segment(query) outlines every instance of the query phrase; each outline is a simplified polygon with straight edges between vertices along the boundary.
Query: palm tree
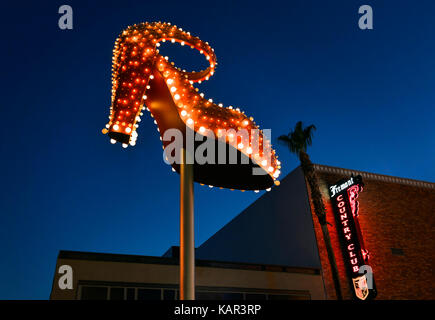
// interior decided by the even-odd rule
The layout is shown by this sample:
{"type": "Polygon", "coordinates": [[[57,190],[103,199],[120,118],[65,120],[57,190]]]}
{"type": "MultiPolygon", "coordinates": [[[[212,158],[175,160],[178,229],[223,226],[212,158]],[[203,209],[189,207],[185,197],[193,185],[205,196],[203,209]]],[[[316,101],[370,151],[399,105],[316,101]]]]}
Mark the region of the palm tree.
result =
{"type": "Polygon", "coordinates": [[[342,297],[341,290],[339,281],[338,270],[334,254],[332,249],[330,237],[327,226],[325,206],[324,205],[318,184],[317,177],[312,163],[306,151],[308,146],[311,146],[313,133],[316,128],[313,124],[304,128],[302,123],[300,120],[296,125],[294,130],[287,135],[283,135],[278,138],[278,141],[286,145],[291,152],[296,154],[299,158],[304,175],[310,187],[312,203],[313,201],[314,210],[320,224],[328,256],[329,262],[332,272],[332,276],[335,288],[337,299],[341,301],[342,297]]]}

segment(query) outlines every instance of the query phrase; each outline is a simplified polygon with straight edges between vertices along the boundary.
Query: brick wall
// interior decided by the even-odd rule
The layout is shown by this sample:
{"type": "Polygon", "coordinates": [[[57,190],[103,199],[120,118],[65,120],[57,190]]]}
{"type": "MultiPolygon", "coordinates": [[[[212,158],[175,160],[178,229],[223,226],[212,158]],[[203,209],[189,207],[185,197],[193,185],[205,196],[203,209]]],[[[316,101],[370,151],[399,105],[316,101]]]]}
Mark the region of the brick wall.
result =
{"type": "MultiPolygon", "coordinates": [[[[363,174],[364,191],[359,194],[358,200],[360,204],[359,221],[366,248],[370,253],[370,264],[372,268],[378,293],[376,299],[435,299],[433,274],[435,250],[435,189],[432,188],[382,181],[374,176],[365,179],[363,174]],[[393,254],[392,248],[403,250],[403,255],[393,254]]],[[[317,171],[327,213],[327,221],[333,226],[328,226],[332,244],[335,254],[340,275],[340,282],[344,299],[352,299],[351,285],[347,275],[329,196],[327,186],[351,175],[317,171]]],[[[336,298],[326,251],[321,230],[317,218],[312,210],[316,236],[318,244],[326,290],[328,299],[336,298]]]]}

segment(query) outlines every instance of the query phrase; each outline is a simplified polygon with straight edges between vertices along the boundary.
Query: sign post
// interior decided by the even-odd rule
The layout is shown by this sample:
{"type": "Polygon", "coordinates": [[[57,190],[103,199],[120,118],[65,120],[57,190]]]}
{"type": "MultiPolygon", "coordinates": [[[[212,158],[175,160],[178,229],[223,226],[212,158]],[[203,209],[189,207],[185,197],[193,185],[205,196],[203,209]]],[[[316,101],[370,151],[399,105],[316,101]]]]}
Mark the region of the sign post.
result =
{"type": "Polygon", "coordinates": [[[195,300],[195,256],[194,233],[194,188],[192,156],[185,148],[181,148],[181,157],[182,161],[180,167],[180,300],[195,300]]]}
{"type": "Polygon", "coordinates": [[[164,22],[145,22],[128,27],[116,39],[112,61],[112,93],[109,120],[102,132],[109,135],[111,144],[121,143],[123,148],[136,145],[138,135],[137,130],[145,111],[149,111],[157,127],[164,148],[166,157],[175,150],[176,156],[180,150],[182,161],[172,159],[168,161],[173,170],[180,173],[180,299],[185,300],[195,300],[195,266],[193,181],[212,187],[256,191],[269,189],[274,185],[280,185],[278,180],[281,166],[267,136],[254,121],[238,108],[228,107],[213,103],[212,99],[206,99],[193,84],[207,80],[214,74],[217,63],[214,51],[209,44],[172,24],[164,22]],[[188,72],[176,67],[158,52],[160,43],[168,40],[189,46],[203,54],[209,62],[209,68],[196,72],[188,72]],[[206,161],[194,161],[195,150],[206,150],[206,161]],[[183,147],[176,142],[181,142],[181,138],[186,139],[183,147]],[[226,146],[217,150],[212,148],[220,145],[226,146]],[[193,149],[186,148],[191,141],[193,149]],[[199,139],[193,135],[189,138],[190,133],[196,134],[199,139]],[[206,135],[206,142],[200,143],[206,135]],[[213,145],[208,142],[214,140],[213,145]]]}

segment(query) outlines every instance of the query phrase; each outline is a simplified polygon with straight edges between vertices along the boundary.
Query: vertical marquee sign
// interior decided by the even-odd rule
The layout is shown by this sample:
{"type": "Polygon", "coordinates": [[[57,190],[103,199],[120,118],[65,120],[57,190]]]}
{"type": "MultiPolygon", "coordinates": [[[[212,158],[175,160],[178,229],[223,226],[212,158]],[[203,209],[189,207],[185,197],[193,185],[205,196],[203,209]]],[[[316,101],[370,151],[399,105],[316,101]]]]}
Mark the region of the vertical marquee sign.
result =
{"type": "Polygon", "coordinates": [[[348,274],[351,280],[351,286],[354,290],[354,293],[357,298],[363,300],[374,298],[376,295],[376,289],[372,273],[368,263],[369,258],[369,254],[364,245],[363,239],[358,219],[359,210],[358,195],[363,189],[362,177],[359,175],[349,179],[340,181],[334,185],[329,187],[330,196],[335,216],[337,228],[341,243],[344,259],[348,270],[348,274]]]}

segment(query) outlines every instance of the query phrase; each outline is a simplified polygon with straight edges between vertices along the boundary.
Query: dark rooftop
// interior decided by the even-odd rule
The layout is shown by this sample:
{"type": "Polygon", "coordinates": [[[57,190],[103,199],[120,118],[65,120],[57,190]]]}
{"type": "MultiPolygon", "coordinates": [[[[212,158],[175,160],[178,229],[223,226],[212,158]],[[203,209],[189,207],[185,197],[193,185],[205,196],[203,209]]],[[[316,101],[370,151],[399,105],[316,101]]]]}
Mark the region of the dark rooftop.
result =
{"type": "MultiPolygon", "coordinates": [[[[86,260],[95,261],[120,262],[127,263],[159,264],[166,265],[179,265],[179,256],[171,257],[159,257],[151,256],[133,255],[119,254],[99,253],[89,252],[69,251],[61,250],[58,255],[58,259],[86,260]]],[[[297,267],[287,266],[244,263],[227,262],[204,260],[200,260],[196,259],[196,267],[210,267],[219,268],[238,269],[260,271],[282,272],[311,274],[316,275],[320,274],[320,269],[316,268],[297,267]]]]}

